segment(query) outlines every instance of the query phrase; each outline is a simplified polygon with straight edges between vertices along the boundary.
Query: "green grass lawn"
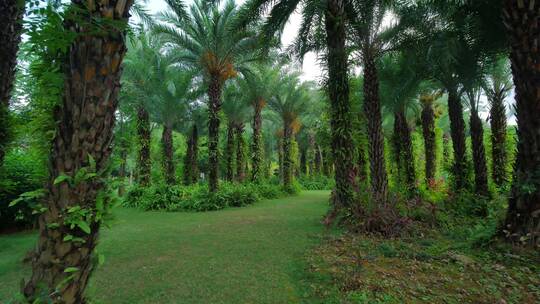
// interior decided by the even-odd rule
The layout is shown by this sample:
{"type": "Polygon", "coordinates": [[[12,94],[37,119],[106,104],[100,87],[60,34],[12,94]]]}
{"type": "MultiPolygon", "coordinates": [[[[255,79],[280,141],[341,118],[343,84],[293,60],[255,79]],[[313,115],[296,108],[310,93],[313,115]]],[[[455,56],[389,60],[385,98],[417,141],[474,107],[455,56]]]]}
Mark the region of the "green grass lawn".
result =
{"type": "MultiPolygon", "coordinates": [[[[118,209],[111,229],[103,229],[98,250],[106,256],[105,264],[96,270],[87,293],[90,299],[98,303],[294,303],[301,302],[303,291],[301,280],[304,269],[303,258],[307,250],[318,244],[324,228],[320,222],[327,209],[329,191],[306,191],[298,196],[261,202],[250,207],[203,213],[183,213],[143,212],[135,210],[118,209]]],[[[0,303],[4,303],[18,291],[21,279],[29,275],[29,267],[21,263],[23,256],[35,243],[35,233],[20,233],[0,237],[0,303]]]]}

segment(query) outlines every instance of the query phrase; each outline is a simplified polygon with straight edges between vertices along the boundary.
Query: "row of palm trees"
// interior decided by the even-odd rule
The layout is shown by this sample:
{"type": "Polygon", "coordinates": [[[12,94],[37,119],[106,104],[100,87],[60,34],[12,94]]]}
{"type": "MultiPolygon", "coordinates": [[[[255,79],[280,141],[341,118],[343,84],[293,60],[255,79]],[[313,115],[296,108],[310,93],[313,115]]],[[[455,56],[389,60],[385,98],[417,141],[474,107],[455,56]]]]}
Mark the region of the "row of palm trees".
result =
{"type": "MultiPolygon", "coordinates": [[[[453,174],[456,189],[467,188],[467,159],[462,99],[468,100],[471,111],[471,125],[476,192],[485,191],[485,153],[478,141],[482,138],[476,103],[479,74],[483,75],[491,56],[509,53],[515,87],[518,130],[518,151],[507,217],[504,229],[511,240],[538,241],[540,198],[540,143],[538,104],[539,77],[536,63],[540,56],[536,47],[539,4],[532,0],[505,0],[499,9],[492,1],[456,2],[441,1],[411,2],[401,7],[392,1],[373,0],[281,1],[249,0],[238,10],[232,1],[222,7],[198,1],[188,11],[181,2],[169,0],[170,11],[162,15],[163,22],[154,27],[163,40],[172,59],[198,72],[207,89],[210,174],[210,190],[218,190],[219,133],[222,92],[228,81],[244,71],[245,64],[257,60],[262,54],[256,51],[260,41],[272,42],[296,9],[302,10],[302,23],[296,48],[299,56],[310,50],[319,50],[325,61],[328,74],[327,87],[330,104],[331,138],[336,184],[331,218],[353,206],[356,180],[348,71],[350,61],[360,57],[363,74],[364,109],[367,129],[372,199],[383,203],[388,193],[388,181],[384,158],[378,62],[385,52],[400,48],[411,49],[428,77],[442,87],[447,94],[454,157],[453,174]],[[386,29],[384,21],[390,10],[397,16],[400,22],[386,29]],[[254,32],[263,33],[264,40],[258,39],[254,32]],[[502,35],[503,25],[508,37],[502,35]]],[[[74,185],[62,181],[59,176],[74,176],[84,168],[95,167],[95,172],[106,172],[120,88],[121,66],[126,51],[125,28],[133,1],[73,1],[62,26],[72,34],[63,60],[65,85],[60,108],[56,113],[57,131],[52,143],[50,173],[46,197],[47,209],[39,218],[40,235],[32,263],[32,275],[22,291],[32,301],[42,295],[60,303],[84,303],[84,291],[93,268],[92,253],[97,242],[100,222],[96,201],[106,183],[99,177],[85,179],[74,185]],[[87,211],[85,219],[89,229],[64,223],[60,219],[73,206],[87,211]],[[68,235],[76,235],[82,242],[66,241],[68,235]],[[96,28],[95,20],[114,21],[99,23],[96,28]]],[[[1,27],[0,43],[15,51],[20,37],[21,1],[1,2],[0,21],[9,23],[1,27]]],[[[494,125],[504,126],[499,98],[508,92],[508,84],[493,74],[491,99],[494,125]]],[[[2,106],[7,104],[12,81],[8,78],[16,63],[2,55],[2,81],[7,78],[7,85],[2,85],[2,106]]],[[[429,102],[426,102],[426,126],[428,135],[431,123],[429,102]]],[[[403,132],[402,116],[398,106],[396,131],[403,132]]],[[[284,138],[295,132],[291,125],[284,125],[284,138]]],[[[285,105],[289,94],[284,94],[276,106],[285,105]]],[[[396,147],[407,152],[408,144],[399,143],[396,147]]],[[[497,142],[504,141],[500,132],[494,132],[497,142]]],[[[168,134],[164,134],[163,147],[169,146],[168,134]]],[[[294,122],[296,118],[286,115],[287,122],[294,122]]],[[[260,107],[265,103],[260,100],[254,103],[260,107]]],[[[148,117],[141,111],[141,121],[148,117]]],[[[141,135],[148,130],[140,126],[141,135]]],[[[284,165],[290,162],[284,154],[284,165]]],[[[6,57],[13,59],[12,50],[6,57]]]]}

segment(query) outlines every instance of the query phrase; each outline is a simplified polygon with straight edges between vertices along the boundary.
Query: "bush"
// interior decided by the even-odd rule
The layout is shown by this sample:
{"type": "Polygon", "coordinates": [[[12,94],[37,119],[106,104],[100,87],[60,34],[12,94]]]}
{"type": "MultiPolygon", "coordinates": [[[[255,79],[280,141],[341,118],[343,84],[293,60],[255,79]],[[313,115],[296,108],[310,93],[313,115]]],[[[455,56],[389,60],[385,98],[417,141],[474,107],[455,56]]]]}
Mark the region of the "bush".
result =
{"type": "Polygon", "coordinates": [[[207,187],[202,185],[182,186],[157,185],[146,187],[133,187],[127,194],[123,202],[123,206],[141,209],[146,211],[151,210],[182,211],[210,211],[223,209],[229,207],[241,207],[253,204],[261,199],[266,198],[270,199],[279,197],[285,194],[278,185],[266,184],[244,184],[222,183],[218,192],[214,193],[209,193],[207,187]]]}
{"type": "Polygon", "coordinates": [[[298,181],[302,189],[307,190],[333,190],[333,189],[335,185],[335,180],[331,177],[326,176],[322,175],[317,175],[319,176],[303,176],[298,179],[298,181]]]}

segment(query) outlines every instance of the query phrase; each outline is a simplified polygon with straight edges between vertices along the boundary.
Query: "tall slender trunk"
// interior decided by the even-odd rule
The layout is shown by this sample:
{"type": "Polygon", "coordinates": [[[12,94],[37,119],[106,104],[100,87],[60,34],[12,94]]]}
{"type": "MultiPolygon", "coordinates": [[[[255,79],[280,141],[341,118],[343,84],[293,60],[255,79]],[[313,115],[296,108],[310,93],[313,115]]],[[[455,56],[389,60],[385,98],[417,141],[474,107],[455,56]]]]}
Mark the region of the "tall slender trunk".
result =
{"type": "Polygon", "coordinates": [[[422,110],[421,117],[423,136],[424,142],[425,164],[425,178],[427,187],[429,188],[433,185],[435,177],[436,169],[436,145],[435,122],[435,116],[433,106],[433,101],[430,95],[429,97],[422,96],[422,110]]]}
{"type": "Polygon", "coordinates": [[[262,117],[261,113],[264,106],[264,100],[259,100],[254,106],[254,111],[252,127],[253,129],[252,145],[251,150],[252,155],[251,159],[252,163],[251,176],[251,181],[256,182],[260,181],[261,177],[261,173],[262,159],[263,159],[262,154],[263,151],[262,146],[262,133],[261,135],[262,127],[262,117]]]}
{"type": "Polygon", "coordinates": [[[300,169],[299,171],[301,175],[306,176],[308,172],[307,167],[307,149],[304,147],[300,149],[300,169]]]}
{"type": "Polygon", "coordinates": [[[416,186],[416,175],[414,161],[414,156],[412,142],[411,131],[407,122],[404,111],[399,111],[395,113],[394,130],[394,137],[396,142],[397,150],[398,174],[401,176],[400,179],[409,192],[409,194],[415,190],[416,186]]]}
{"type": "MultiPolygon", "coordinates": [[[[229,121],[227,127],[227,131],[226,156],[226,180],[229,181],[233,181],[234,177],[234,152],[235,154],[234,148],[235,144],[234,131],[234,123],[231,121],[229,121]]],[[[237,165],[238,167],[238,162],[237,165]]]]}
{"type": "Polygon", "coordinates": [[[139,143],[138,168],[138,181],[141,186],[148,186],[150,183],[151,173],[151,169],[150,146],[151,136],[149,114],[147,110],[142,105],[138,107],[137,116],[137,131],[139,143]]]}
{"type": "Polygon", "coordinates": [[[105,177],[88,177],[76,183],[58,182],[57,178],[62,175],[74,176],[84,168],[95,167],[96,173],[106,169],[111,151],[111,143],[120,86],[121,64],[126,51],[124,26],[126,26],[132,1],[108,1],[98,0],[93,7],[81,1],[74,1],[76,18],[64,22],[69,31],[79,34],[70,47],[64,65],[65,78],[62,105],[56,113],[57,131],[52,143],[45,205],[48,209],[39,217],[39,236],[35,254],[32,260],[32,276],[23,289],[23,293],[30,302],[85,303],[84,292],[94,266],[93,252],[98,240],[100,208],[96,199],[105,187],[105,177]],[[92,21],[100,18],[121,23],[121,27],[108,27],[97,35],[92,21]],[[79,220],[76,226],[70,224],[77,213],[74,208],[81,208],[87,215],[79,220]],[[70,236],[81,238],[82,242],[70,241],[66,238],[70,236]],[[42,294],[50,299],[41,299],[42,294]]]}
{"type": "Polygon", "coordinates": [[[454,159],[452,171],[453,175],[454,189],[458,191],[469,187],[468,182],[469,173],[468,170],[468,163],[466,154],[465,123],[463,117],[463,108],[460,96],[456,93],[455,89],[448,89],[448,109],[450,121],[451,136],[452,140],[454,155],[454,159]]]}
{"type": "Polygon", "coordinates": [[[282,168],[283,176],[283,185],[285,189],[290,189],[292,184],[292,176],[293,164],[291,156],[291,147],[292,131],[288,123],[285,123],[283,141],[283,170],[282,168]]]}
{"type": "Polygon", "coordinates": [[[486,161],[485,150],[483,140],[483,130],[482,121],[478,115],[478,111],[474,105],[472,110],[471,108],[470,125],[471,138],[473,154],[473,159],[475,178],[475,192],[480,195],[489,196],[487,166],[486,161]]]}
{"type": "Polygon", "coordinates": [[[504,103],[504,99],[502,95],[496,94],[490,101],[491,106],[490,111],[491,136],[492,150],[492,174],[493,180],[497,186],[501,187],[506,183],[508,174],[507,171],[507,154],[506,149],[507,127],[506,109],[504,103]]]}
{"type": "Polygon", "coordinates": [[[531,0],[505,0],[504,5],[504,12],[503,16],[510,40],[511,47],[510,58],[515,87],[516,112],[518,128],[518,138],[516,162],[514,169],[514,176],[505,226],[509,240],[518,241],[523,240],[536,245],[540,244],[540,114],[540,71],[537,66],[540,61],[540,51],[537,46],[540,23],[540,2],[531,0]]]}
{"type": "Polygon", "coordinates": [[[277,148],[278,156],[278,173],[280,182],[283,182],[283,159],[283,138],[281,137],[282,138],[278,138],[277,148]]]}
{"type": "Polygon", "coordinates": [[[187,147],[186,154],[184,160],[184,185],[190,185],[198,182],[198,178],[197,156],[198,146],[198,132],[196,124],[194,124],[190,133],[187,139],[187,144],[186,142],[187,147]]]}
{"type": "Polygon", "coordinates": [[[235,129],[236,131],[236,166],[237,164],[236,180],[239,182],[244,182],[246,173],[245,167],[246,167],[244,148],[245,150],[245,141],[243,136],[244,130],[244,124],[242,123],[237,124],[235,129]]]}
{"type": "Polygon", "coordinates": [[[163,170],[166,184],[172,185],[176,183],[175,172],[175,167],[173,157],[173,140],[172,127],[167,125],[163,125],[162,140],[163,164],[163,170]]]}
{"type": "Polygon", "coordinates": [[[2,166],[8,142],[10,137],[9,132],[9,105],[13,83],[15,78],[15,73],[17,61],[17,54],[21,37],[22,23],[22,19],[24,12],[25,1],[19,0],[1,0],[0,3],[0,91],[0,167],[2,166]]]}
{"type": "Polygon", "coordinates": [[[208,111],[209,115],[208,128],[208,149],[209,171],[209,192],[217,192],[219,185],[219,131],[220,121],[219,114],[222,104],[221,98],[222,86],[222,81],[219,75],[211,75],[208,91],[209,100],[208,111]]]}
{"type": "Polygon", "coordinates": [[[368,148],[370,164],[370,173],[372,194],[374,199],[380,202],[385,201],[387,197],[388,179],[385,165],[384,146],[384,139],[382,129],[382,123],[379,93],[379,83],[375,61],[371,54],[367,51],[364,55],[364,110],[367,123],[368,142],[369,144],[368,148]]]}
{"type": "Polygon", "coordinates": [[[346,40],[344,0],[328,0],[325,15],[325,23],[327,50],[328,74],[328,90],[331,107],[331,131],[332,153],[335,166],[335,188],[332,203],[332,209],[329,214],[328,220],[332,220],[333,217],[352,206],[354,197],[354,190],[355,176],[353,160],[354,149],[352,142],[351,108],[349,98],[348,62],[347,61],[348,57],[345,45],[346,40]]]}

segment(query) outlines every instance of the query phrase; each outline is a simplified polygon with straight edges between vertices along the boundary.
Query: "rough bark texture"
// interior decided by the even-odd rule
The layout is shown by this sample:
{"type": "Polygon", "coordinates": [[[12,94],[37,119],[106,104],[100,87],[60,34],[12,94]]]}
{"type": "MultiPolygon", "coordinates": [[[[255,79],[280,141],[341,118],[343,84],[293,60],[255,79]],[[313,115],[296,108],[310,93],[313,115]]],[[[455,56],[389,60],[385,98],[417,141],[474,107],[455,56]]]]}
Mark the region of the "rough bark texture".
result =
{"type": "Polygon", "coordinates": [[[470,122],[470,126],[471,138],[473,154],[473,159],[475,178],[475,192],[480,195],[489,196],[488,183],[488,178],[487,165],[485,153],[485,149],[483,139],[483,129],[482,122],[480,118],[476,109],[472,109],[471,113],[470,122]]]}
{"type": "Polygon", "coordinates": [[[147,110],[143,106],[139,106],[137,113],[137,132],[139,144],[138,163],[137,161],[138,172],[137,176],[138,182],[141,186],[146,186],[150,184],[151,174],[151,168],[150,147],[151,135],[149,114],[147,110]]]}
{"type": "Polygon", "coordinates": [[[22,23],[25,2],[21,0],[0,0],[0,92],[0,167],[2,166],[9,138],[9,104],[15,75],[15,71],[17,63],[17,54],[21,37],[22,23]]]}
{"type": "Polygon", "coordinates": [[[94,265],[92,253],[97,243],[100,223],[96,218],[96,197],[105,185],[103,179],[97,178],[84,179],[78,183],[54,182],[59,175],[73,176],[84,167],[89,167],[94,159],[97,172],[107,167],[110,154],[114,123],[120,85],[121,63],[126,52],[124,31],[117,27],[102,28],[103,32],[96,34],[95,27],[91,26],[90,18],[98,19],[105,18],[126,24],[132,1],[98,1],[90,3],[81,1],[72,1],[82,11],[86,11],[90,14],[77,14],[76,20],[66,20],[65,25],[70,31],[80,33],[68,50],[64,71],[65,75],[64,92],[61,107],[55,114],[58,123],[56,135],[52,143],[49,171],[50,175],[46,188],[47,192],[45,200],[47,209],[39,218],[39,232],[38,243],[32,261],[32,274],[22,291],[30,302],[77,303],[85,303],[84,292],[94,265]],[[87,233],[77,227],[71,228],[67,223],[69,209],[76,206],[87,211],[89,218],[85,221],[91,230],[87,233]],[[80,237],[84,242],[63,241],[69,235],[80,237]],[[78,271],[66,272],[67,267],[73,267],[78,271]]]}
{"type": "Polygon", "coordinates": [[[263,151],[262,146],[262,117],[261,113],[264,106],[264,102],[265,101],[261,100],[255,103],[254,109],[254,113],[252,125],[253,133],[251,151],[252,155],[251,160],[252,164],[251,173],[251,181],[256,182],[260,181],[261,177],[262,155],[263,151]]]}
{"type": "Polygon", "coordinates": [[[292,145],[291,141],[292,137],[292,131],[290,127],[286,126],[284,128],[283,145],[282,149],[283,153],[283,166],[282,170],[283,178],[283,185],[285,189],[290,189],[292,182],[292,174],[293,162],[291,156],[291,150],[292,145]]]}
{"type": "Polygon", "coordinates": [[[225,155],[226,161],[226,180],[229,181],[233,181],[234,177],[234,153],[235,153],[234,149],[235,145],[234,130],[234,126],[233,122],[228,122],[227,129],[227,139],[225,155]]]}
{"type": "Polygon", "coordinates": [[[346,38],[344,7],[344,0],[328,0],[325,15],[325,23],[327,50],[328,70],[328,90],[331,107],[331,136],[332,158],[334,162],[335,170],[335,187],[332,202],[332,209],[327,217],[329,221],[339,213],[348,209],[352,206],[354,198],[354,184],[356,178],[354,168],[354,150],[352,137],[351,112],[351,108],[349,98],[349,89],[347,53],[345,46],[346,38]]]}
{"type": "Polygon", "coordinates": [[[518,141],[513,183],[505,225],[508,238],[513,241],[524,241],[530,244],[540,244],[540,110],[540,51],[537,46],[540,33],[540,2],[531,0],[505,0],[504,5],[504,19],[508,32],[511,44],[510,58],[515,87],[516,112],[518,128],[518,141]]]}
{"type": "Polygon", "coordinates": [[[421,119],[424,143],[425,163],[425,177],[427,188],[431,187],[434,183],[435,176],[436,170],[436,145],[435,122],[435,117],[432,100],[428,97],[422,99],[422,108],[421,119]]]}
{"type": "Polygon", "coordinates": [[[208,149],[209,171],[209,192],[217,192],[219,185],[219,133],[220,119],[219,114],[222,104],[221,98],[222,86],[222,81],[219,75],[211,75],[208,91],[209,102],[208,109],[209,118],[208,123],[208,149]]]}
{"type": "Polygon", "coordinates": [[[507,169],[507,154],[506,149],[507,127],[506,109],[504,103],[504,98],[500,95],[495,95],[490,101],[491,106],[490,111],[491,136],[492,150],[492,174],[493,180],[497,186],[502,187],[507,181],[508,174],[507,169]]]}
{"type": "Polygon", "coordinates": [[[165,125],[163,126],[162,139],[163,164],[163,171],[166,184],[172,185],[176,183],[175,173],[175,166],[173,158],[173,138],[172,127],[165,125]]]}
{"type": "Polygon", "coordinates": [[[240,123],[235,126],[236,144],[236,170],[237,168],[236,177],[237,182],[245,182],[246,170],[245,154],[244,150],[245,146],[245,141],[243,136],[244,130],[244,123],[240,123]]]}
{"type": "Polygon", "coordinates": [[[184,184],[189,185],[197,183],[198,179],[198,166],[197,162],[198,156],[198,130],[196,125],[194,124],[190,133],[187,140],[187,149],[186,154],[184,160],[184,184]]]}
{"type": "Polygon", "coordinates": [[[381,109],[379,95],[379,83],[374,58],[368,54],[364,54],[364,110],[367,123],[368,147],[370,166],[370,173],[371,189],[373,197],[377,202],[385,201],[387,197],[388,179],[385,165],[384,146],[384,139],[382,129],[381,109]]]}
{"type": "Polygon", "coordinates": [[[405,113],[402,111],[397,111],[394,116],[394,134],[393,139],[394,143],[395,155],[398,168],[398,179],[401,184],[404,185],[409,193],[415,190],[416,186],[416,179],[411,132],[406,119],[405,113]]]}
{"type": "Polygon", "coordinates": [[[455,190],[460,190],[468,188],[468,177],[465,134],[465,123],[463,117],[463,109],[461,99],[453,89],[448,90],[448,109],[450,121],[451,136],[452,140],[454,155],[454,160],[452,169],[454,186],[455,190]]]}

